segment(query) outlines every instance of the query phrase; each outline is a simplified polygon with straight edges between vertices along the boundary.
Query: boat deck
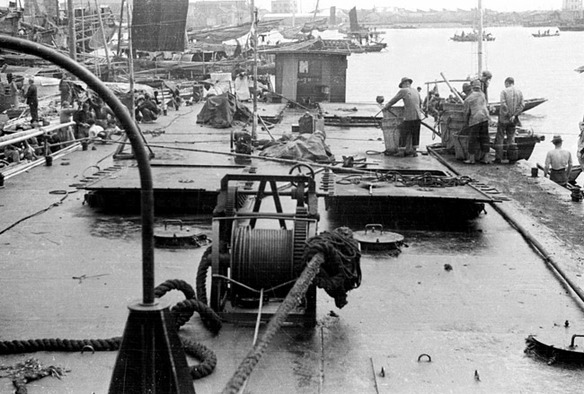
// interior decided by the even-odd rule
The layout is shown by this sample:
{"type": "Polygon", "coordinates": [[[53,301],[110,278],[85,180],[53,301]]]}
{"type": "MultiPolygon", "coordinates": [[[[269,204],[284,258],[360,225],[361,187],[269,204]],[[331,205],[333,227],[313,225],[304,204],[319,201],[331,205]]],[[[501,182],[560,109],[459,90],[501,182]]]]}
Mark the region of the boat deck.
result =
{"type": "MultiPolygon", "coordinates": [[[[555,338],[557,344],[567,345],[572,334],[583,332],[583,308],[523,237],[488,204],[484,215],[453,228],[445,221],[440,228],[425,230],[422,222],[388,222],[378,215],[336,215],[326,212],[321,198],[319,232],[347,225],[356,232],[369,223],[381,223],[385,229],[403,234],[407,245],[398,256],[382,251],[362,254],[362,285],[349,293],[347,306],[339,310],[322,290],[317,291],[317,324],[315,328],[287,327],[277,332],[247,383],[244,393],[458,393],[481,392],[580,393],[584,369],[565,368],[526,356],[524,352],[527,335],[535,334],[542,338],[555,338]]],[[[90,165],[113,169],[112,145],[97,145],[97,150],[77,151],[56,160],[51,167],[40,166],[10,179],[0,191],[2,199],[0,264],[2,289],[0,339],[7,341],[46,338],[94,339],[121,336],[128,317],[127,303],[141,296],[141,219],[134,215],[109,215],[87,207],[79,190],[69,187],[87,174],[90,165]]],[[[87,392],[107,394],[118,352],[83,352],[40,352],[0,356],[2,365],[13,365],[33,357],[43,364],[63,367],[69,371],[59,380],[49,377],[27,384],[29,394],[53,394],[87,392]]],[[[202,343],[217,355],[217,367],[210,376],[193,382],[197,394],[220,393],[254,342],[254,327],[226,323],[218,335],[209,334],[196,314],[179,332],[180,336],[202,343]]],[[[156,284],[176,278],[192,282],[204,249],[156,249],[156,284]]],[[[146,134],[150,143],[200,129],[180,120],[198,112],[193,108],[182,108],[143,130],[165,129],[168,133],[157,136],[146,134]]],[[[338,145],[335,151],[342,155],[363,138],[382,151],[381,131],[364,136],[361,129],[354,130],[354,137],[327,130],[328,141],[338,145]]],[[[560,260],[575,282],[582,288],[581,263],[560,260]]],[[[210,218],[181,217],[210,235],[210,218]]],[[[564,245],[551,235],[544,240],[559,260],[564,245]]],[[[196,135],[199,145],[203,140],[222,139],[228,130],[213,130],[211,134],[196,135]]],[[[183,155],[178,150],[157,151],[159,163],[167,163],[172,155],[183,155]]],[[[234,165],[232,157],[217,156],[212,165],[234,165]]],[[[14,390],[8,378],[0,378],[0,393],[14,390]]],[[[538,225],[526,217],[520,223],[538,235],[538,225]]],[[[182,295],[172,291],[163,298],[172,304],[182,299],[182,295]]],[[[201,156],[195,155],[182,163],[210,164],[201,156]]],[[[385,163],[387,158],[375,154],[373,159],[385,163]]],[[[288,170],[289,166],[273,163],[274,168],[288,170]]],[[[175,176],[190,180],[188,171],[175,176]]],[[[167,217],[158,215],[156,219],[159,223],[167,217]]],[[[188,356],[190,366],[198,362],[188,356]]]]}
{"type": "MultiPolygon", "coordinates": [[[[459,205],[492,202],[494,198],[456,177],[435,158],[424,153],[414,157],[401,158],[383,155],[384,143],[380,140],[381,130],[375,127],[359,128],[359,133],[345,127],[326,127],[327,143],[336,160],[323,166],[313,164],[320,193],[327,201],[327,207],[343,210],[343,205],[360,206],[368,210],[373,210],[372,204],[385,204],[378,209],[380,214],[389,213],[392,206],[420,211],[420,204],[434,209],[435,204],[454,204],[459,205]],[[356,159],[354,168],[342,168],[341,159],[350,156],[356,159]],[[436,180],[444,182],[437,185],[436,180]]],[[[200,125],[192,126],[198,108],[194,106],[191,114],[177,118],[171,129],[158,130],[151,125],[143,125],[155,158],[151,160],[156,207],[157,212],[198,214],[211,212],[219,190],[219,181],[225,174],[249,172],[249,167],[256,167],[258,174],[287,174],[295,163],[269,161],[253,155],[250,161],[243,164],[239,158],[232,155],[230,147],[231,129],[215,129],[200,125]]],[[[108,210],[139,209],[140,186],[138,169],[134,166],[128,166],[113,172],[105,172],[84,182],[82,188],[90,192],[87,199],[90,205],[108,210]]],[[[305,111],[284,108],[281,104],[271,105],[263,104],[259,109],[259,113],[271,114],[283,120],[271,129],[270,133],[276,137],[290,132],[305,111]]],[[[269,138],[266,132],[258,128],[259,138],[269,138]]],[[[365,112],[373,112],[366,106],[365,112]]],[[[250,188],[256,190],[258,183],[250,188]]]]}

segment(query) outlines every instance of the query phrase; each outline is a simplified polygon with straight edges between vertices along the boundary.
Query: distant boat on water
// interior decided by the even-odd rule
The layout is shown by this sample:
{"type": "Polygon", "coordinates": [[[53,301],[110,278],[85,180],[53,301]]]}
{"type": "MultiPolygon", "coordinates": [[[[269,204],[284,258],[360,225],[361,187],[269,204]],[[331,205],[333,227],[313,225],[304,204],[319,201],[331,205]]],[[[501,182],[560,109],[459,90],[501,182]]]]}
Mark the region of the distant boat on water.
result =
{"type": "Polygon", "coordinates": [[[579,20],[568,24],[560,25],[559,24],[558,29],[561,31],[584,31],[584,20],[579,20]]]}
{"type": "MultiPolygon", "coordinates": [[[[469,32],[471,33],[466,33],[463,31],[460,35],[455,33],[456,34],[452,37],[450,39],[457,42],[474,42],[478,41],[479,33],[475,31],[469,32]]],[[[483,32],[483,41],[493,41],[496,39],[495,38],[491,33],[487,33],[483,32]]]]}
{"type": "Polygon", "coordinates": [[[537,33],[532,33],[532,36],[537,38],[546,37],[550,37],[559,36],[560,34],[559,30],[554,31],[556,32],[551,33],[550,30],[546,30],[542,32],[538,31],[537,33]]]}

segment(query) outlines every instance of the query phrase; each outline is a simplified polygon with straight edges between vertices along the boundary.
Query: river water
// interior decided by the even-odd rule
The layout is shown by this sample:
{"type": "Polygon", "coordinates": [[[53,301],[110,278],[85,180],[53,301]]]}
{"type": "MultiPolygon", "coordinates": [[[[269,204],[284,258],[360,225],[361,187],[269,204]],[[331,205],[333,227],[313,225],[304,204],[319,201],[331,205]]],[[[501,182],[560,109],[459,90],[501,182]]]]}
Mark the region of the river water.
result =
{"type": "MultiPolygon", "coordinates": [[[[511,76],[515,78],[515,86],[523,92],[525,99],[545,97],[548,101],[520,116],[524,127],[532,128],[535,133],[546,137],[545,141],[537,144],[530,161],[544,164],[546,152],[552,148],[551,139],[554,134],[561,134],[564,138],[564,147],[572,152],[574,162],[579,131],[578,122],[584,117],[584,76],[573,70],[584,64],[584,53],[581,49],[584,38],[584,32],[563,32],[557,37],[536,38],[531,35],[547,28],[501,27],[484,29],[496,37],[495,41],[483,43],[483,68],[492,71],[493,77],[489,90],[489,101],[498,101],[506,77],[511,76]]],[[[470,42],[455,42],[449,39],[456,33],[462,33],[462,28],[422,28],[418,29],[388,29],[383,36],[388,45],[381,53],[353,54],[348,58],[346,102],[375,102],[376,96],[382,95],[388,100],[397,92],[400,79],[406,75],[414,80],[413,85],[422,87],[425,95],[426,87],[424,83],[442,79],[441,72],[449,79],[463,79],[476,73],[478,66],[478,44],[470,42]]],[[[448,93],[446,85],[441,83],[441,96],[448,93]]],[[[461,83],[453,85],[460,90],[461,83]]],[[[430,134],[429,130],[423,128],[424,132],[430,134]]],[[[556,27],[550,27],[555,33],[556,27]]]]}

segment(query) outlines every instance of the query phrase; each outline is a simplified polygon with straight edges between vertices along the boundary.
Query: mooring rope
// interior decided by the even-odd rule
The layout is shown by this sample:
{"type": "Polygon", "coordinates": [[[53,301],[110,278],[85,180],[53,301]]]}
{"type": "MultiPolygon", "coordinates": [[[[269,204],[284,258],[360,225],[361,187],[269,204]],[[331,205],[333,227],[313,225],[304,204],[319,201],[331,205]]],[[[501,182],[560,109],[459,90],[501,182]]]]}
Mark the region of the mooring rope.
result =
{"type": "Polygon", "coordinates": [[[321,265],[324,261],[324,256],[320,253],[316,253],[308,263],[306,267],[268,324],[264,333],[260,339],[243,360],[232,377],[221,393],[228,394],[237,394],[258,363],[273,337],[281,327],[287,316],[302,300],[313,280],[319,271],[321,265]]]}
{"type": "MultiPolygon", "coordinates": [[[[107,339],[83,339],[79,340],[54,338],[24,340],[0,341],[0,355],[28,353],[43,351],[79,352],[90,351],[112,351],[119,350],[123,337],[114,337],[107,339]]],[[[187,282],[177,279],[165,281],[155,288],[154,292],[157,297],[161,297],[171,290],[180,290],[188,299],[171,308],[171,314],[175,316],[178,328],[186,323],[195,311],[199,312],[201,319],[207,328],[215,334],[221,329],[221,322],[216,313],[203,303],[195,299],[195,291],[187,282]],[[186,315],[190,316],[185,320],[186,315]]],[[[200,364],[189,367],[189,373],[193,379],[199,379],[212,373],[217,363],[216,355],[204,345],[186,338],[181,338],[184,351],[199,360],[200,364]]]]}
{"type": "MultiPolygon", "coordinates": [[[[29,219],[48,211],[49,210],[62,204],[64,200],[68,198],[69,194],[76,192],[77,190],[73,191],[67,191],[62,198],[58,201],[48,206],[48,207],[31,214],[20,219],[11,225],[7,227],[0,231],[0,235],[1,235],[13,228],[19,224],[29,219]]],[[[49,194],[54,194],[51,192],[49,192],[49,194]]]]}
{"type": "Polygon", "coordinates": [[[358,249],[357,241],[352,238],[352,233],[348,228],[340,227],[331,232],[325,232],[309,239],[304,254],[304,261],[308,261],[306,266],[278,309],[269,322],[262,336],[249,352],[223,390],[222,394],[235,394],[239,392],[266,350],[272,338],[281,327],[289,313],[303,300],[309,287],[315,281],[318,287],[324,286],[326,292],[335,298],[335,302],[338,306],[337,299],[344,300],[343,307],[346,303],[346,291],[359,286],[361,279],[361,272],[359,264],[360,253],[358,249]],[[338,286],[333,285],[326,279],[332,279],[338,286]]]}

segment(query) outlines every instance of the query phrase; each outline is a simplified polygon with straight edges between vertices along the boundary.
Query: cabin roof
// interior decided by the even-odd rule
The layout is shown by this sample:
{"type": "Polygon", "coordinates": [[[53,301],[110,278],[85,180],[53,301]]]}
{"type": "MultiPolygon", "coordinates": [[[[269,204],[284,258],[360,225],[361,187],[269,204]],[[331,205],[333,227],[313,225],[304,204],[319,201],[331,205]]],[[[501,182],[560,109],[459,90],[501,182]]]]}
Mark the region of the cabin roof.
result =
{"type": "Polygon", "coordinates": [[[262,53],[271,54],[299,54],[303,53],[331,55],[336,55],[349,56],[351,52],[347,49],[338,49],[337,45],[332,45],[328,40],[316,39],[310,39],[305,41],[299,42],[261,51],[262,53]]]}

